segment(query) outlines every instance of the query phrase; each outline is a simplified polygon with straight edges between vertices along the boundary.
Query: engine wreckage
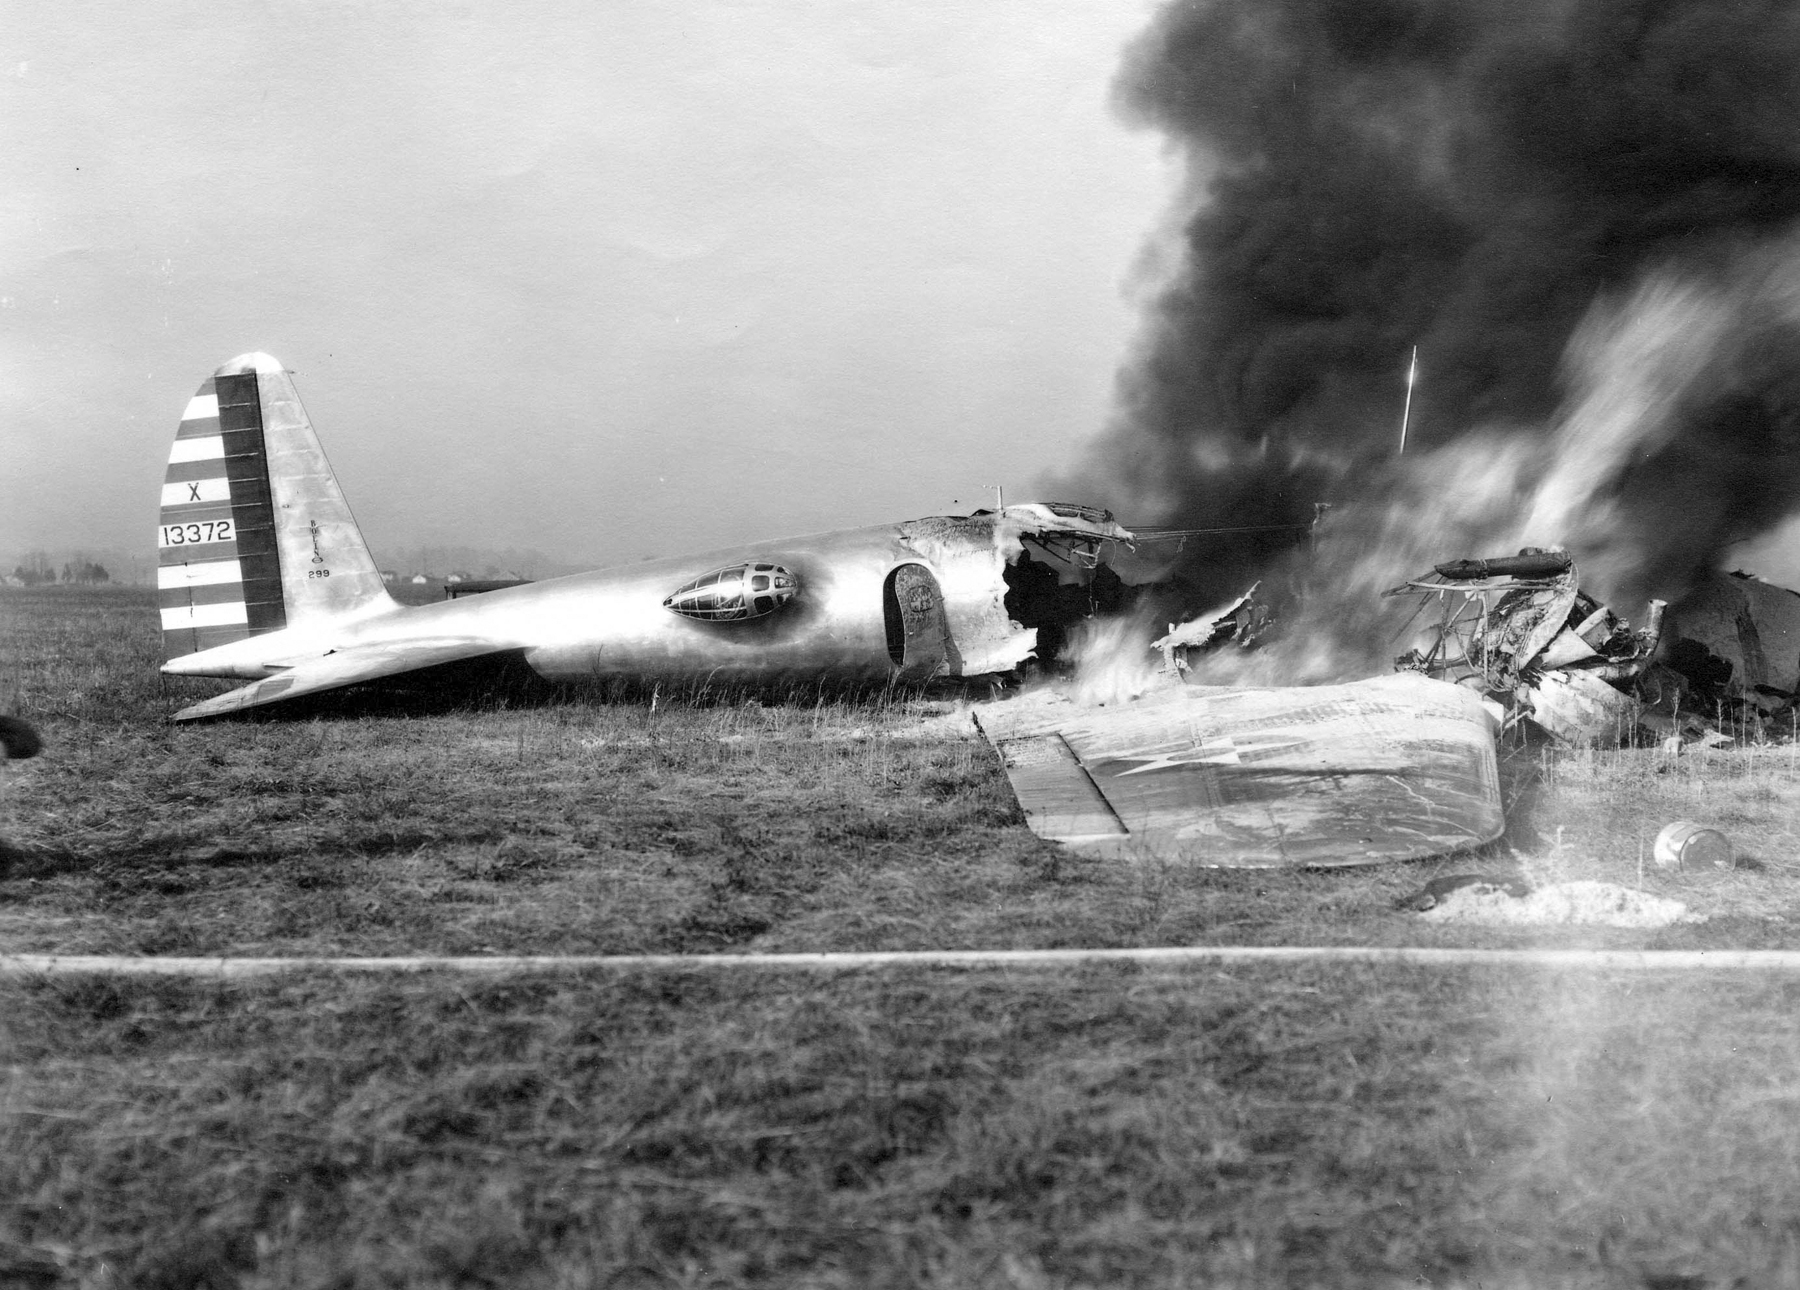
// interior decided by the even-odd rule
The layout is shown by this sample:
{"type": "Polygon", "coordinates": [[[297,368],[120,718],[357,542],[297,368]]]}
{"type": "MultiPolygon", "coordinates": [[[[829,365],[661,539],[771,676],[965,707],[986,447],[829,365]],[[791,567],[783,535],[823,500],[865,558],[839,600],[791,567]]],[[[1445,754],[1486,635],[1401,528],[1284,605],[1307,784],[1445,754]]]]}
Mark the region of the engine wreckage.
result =
{"type": "Polygon", "coordinates": [[[1657,651],[1666,605],[1652,601],[1646,626],[1640,630],[1580,589],[1577,568],[1566,552],[1526,550],[1517,556],[1445,562],[1387,592],[1388,596],[1414,596],[1420,603],[1414,620],[1435,606],[1439,621],[1426,627],[1418,644],[1394,660],[1398,670],[1417,672],[1474,688],[1498,708],[1503,730],[1528,719],[1561,739],[1619,744],[1636,727],[1641,707],[1635,688],[1657,651]]]}
{"type": "Polygon", "coordinates": [[[1529,723],[1566,742],[1609,745],[1653,739],[1681,742],[1793,734],[1800,674],[1800,595],[1740,574],[1714,576],[1674,606],[1652,600],[1640,629],[1580,588],[1578,568],[1566,552],[1527,549],[1512,557],[1445,562],[1385,593],[1420,601],[1414,619],[1435,608],[1437,618],[1395,662],[1397,667],[1469,686],[1498,708],[1503,730],[1529,723]]]}

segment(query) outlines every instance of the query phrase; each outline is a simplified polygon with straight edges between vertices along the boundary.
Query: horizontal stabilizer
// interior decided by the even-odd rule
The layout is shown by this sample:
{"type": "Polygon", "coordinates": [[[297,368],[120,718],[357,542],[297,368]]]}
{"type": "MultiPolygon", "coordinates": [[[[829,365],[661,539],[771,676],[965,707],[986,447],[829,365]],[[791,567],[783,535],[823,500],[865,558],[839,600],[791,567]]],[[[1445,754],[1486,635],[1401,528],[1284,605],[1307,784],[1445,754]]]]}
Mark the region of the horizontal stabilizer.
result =
{"type": "Polygon", "coordinates": [[[444,664],[503,652],[507,648],[490,638],[451,637],[365,645],[336,650],[322,656],[293,665],[274,675],[177,711],[174,720],[184,721],[221,715],[444,664]]]}

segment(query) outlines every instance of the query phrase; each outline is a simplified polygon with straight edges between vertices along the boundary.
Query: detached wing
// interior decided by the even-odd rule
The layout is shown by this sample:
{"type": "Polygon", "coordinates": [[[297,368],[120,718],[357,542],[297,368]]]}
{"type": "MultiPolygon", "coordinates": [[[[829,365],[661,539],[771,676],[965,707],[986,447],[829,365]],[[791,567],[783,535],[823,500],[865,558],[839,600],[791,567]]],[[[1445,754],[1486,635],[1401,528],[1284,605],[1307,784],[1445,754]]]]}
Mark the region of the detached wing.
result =
{"type": "Polygon", "coordinates": [[[1446,854],[1492,842],[1504,830],[1492,723],[1472,691],[1408,672],[1344,685],[1250,690],[1176,686],[1125,704],[1086,708],[1050,692],[984,707],[977,718],[999,755],[1034,833],[1101,854],[1157,857],[1225,867],[1343,866],[1446,854]]]}
{"type": "Polygon", "coordinates": [[[443,664],[502,652],[506,649],[491,638],[450,637],[352,646],[296,663],[271,676],[178,711],[173,719],[180,721],[216,716],[443,664]]]}

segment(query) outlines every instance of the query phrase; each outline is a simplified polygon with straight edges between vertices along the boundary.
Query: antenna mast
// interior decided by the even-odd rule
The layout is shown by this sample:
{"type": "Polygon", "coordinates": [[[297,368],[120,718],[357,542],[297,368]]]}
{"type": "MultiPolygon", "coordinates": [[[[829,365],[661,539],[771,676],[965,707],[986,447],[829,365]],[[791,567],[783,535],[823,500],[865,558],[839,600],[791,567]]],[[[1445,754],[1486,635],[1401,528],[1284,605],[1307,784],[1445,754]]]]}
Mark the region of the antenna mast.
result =
{"type": "Polygon", "coordinates": [[[1410,416],[1410,410],[1417,365],[1417,344],[1412,349],[1411,359],[1407,380],[1407,389],[1399,445],[1398,455],[1403,455],[1405,447],[1410,416]]]}

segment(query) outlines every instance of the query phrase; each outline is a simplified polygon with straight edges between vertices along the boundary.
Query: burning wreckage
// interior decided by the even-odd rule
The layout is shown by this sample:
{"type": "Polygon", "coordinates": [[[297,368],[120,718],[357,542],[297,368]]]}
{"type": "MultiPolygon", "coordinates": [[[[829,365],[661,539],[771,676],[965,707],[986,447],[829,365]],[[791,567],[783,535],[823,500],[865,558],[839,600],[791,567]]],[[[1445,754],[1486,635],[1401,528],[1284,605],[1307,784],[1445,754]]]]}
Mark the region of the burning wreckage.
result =
{"type": "MultiPolygon", "coordinates": [[[[1027,504],[641,562],[426,606],[399,606],[388,595],[284,369],[265,355],[248,355],[222,367],[190,401],[169,456],[158,548],[167,673],[248,682],[176,712],[177,721],[217,716],[448,665],[507,656],[552,679],[629,679],[708,684],[906,684],[1012,675],[1029,659],[1055,666],[1074,632],[1095,613],[1124,626],[1131,594],[1100,555],[1135,538],[1105,511],[1059,503],[1027,504]]],[[[1128,703],[1088,702],[1057,685],[977,709],[1034,831],[1094,851],[1235,867],[1352,865],[1447,854],[1492,842],[1501,832],[1495,721],[1530,719],[1568,737],[1617,738],[1652,719],[1642,691],[1659,679],[1657,625],[1638,633],[1580,591],[1568,557],[1535,552],[1524,557],[1447,565],[1397,590],[1440,602],[1442,622],[1396,674],[1335,685],[1246,688],[1184,683],[1182,663],[1193,652],[1255,645],[1280,627],[1255,591],[1157,640],[1169,674],[1128,703]]],[[[1738,633],[1723,669],[1754,702],[1796,682],[1796,650],[1738,633]]],[[[1740,621],[1727,597],[1684,612],[1698,628],[1740,621]]],[[[1789,606],[1792,638],[1800,641],[1800,610],[1789,606]]]]}
{"type": "Polygon", "coordinates": [[[1634,689],[1658,648],[1665,606],[1660,600],[1651,602],[1646,628],[1638,630],[1579,588],[1577,569],[1567,552],[1528,549],[1515,556],[1445,562],[1387,592],[1386,596],[1415,596],[1420,603],[1414,619],[1435,605],[1440,620],[1422,633],[1423,640],[1395,660],[1396,667],[1477,689],[1493,707],[1504,731],[1528,719],[1559,738],[1576,742],[1620,743],[1636,725],[1641,706],[1634,689]]]}
{"type": "MultiPolygon", "coordinates": [[[[1393,667],[1466,688],[1481,697],[1502,733],[1534,727],[1566,743],[1609,745],[1650,741],[1722,743],[1737,739],[1794,737],[1800,733],[1800,594],[1740,572],[1710,576],[1674,605],[1652,599],[1640,629],[1581,588],[1578,568],[1567,551],[1526,548],[1514,556],[1446,561],[1382,594],[1419,602],[1395,639],[1424,620],[1393,667]]],[[[1260,583],[1223,608],[1171,626],[1153,643],[1169,676],[1186,675],[1204,654],[1229,649],[1253,649],[1279,635],[1283,624],[1259,595],[1260,583]]]]}
{"type": "Polygon", "coordinates": [[[1437,619],[1395,663],[1397,667],[1480,691],[1506,731],[1527,722],[1566,742],[1610,746],[1652,738],[1673,744],[1793,734],[1800,677],[1800,595],[1741,574],[1714,576],[1673,607],[1652,599],[1640,629],[1581,589],[1576,564],[1564,551],[1527,549],[1512,557],[1448,561],[1384,594],[1419,600],[1413,621],[1435,608],[1437,619]]]}
{"type": "Polygon", "coordinates": [[[1565,551],[1526,550],[1515,556],[1446,562],[1386,593],[1420,602],[1402,632],[1435,610],[1391,674],[1337,685],[1250,688],[1198,684],[1198,655],[1256,647],[1279,634],[1280,624],[1256,587],[1218,610],[1172,626],[1151,647],[1162,654],[1161,683],[1143,686],[1128,703],[1086,703],[1066,688],[1045,687],[980,711],[979,723],[997,750],[1032,829],[1042,836],[1097,854],[1150,854],[1225,867],[1340,866],[1449,854],[1493,842],[1503,831],[1496,762],[1497,735],[1537,728],[1566,743],[1615,745],[1647,738],[1681,742],[1792,734],[1800,724],[1800,595],[1738,574],[1715,577],[1672,607],[1653,601],[1639,629],[1580,588],[1578,569],[1565,551]]]}

